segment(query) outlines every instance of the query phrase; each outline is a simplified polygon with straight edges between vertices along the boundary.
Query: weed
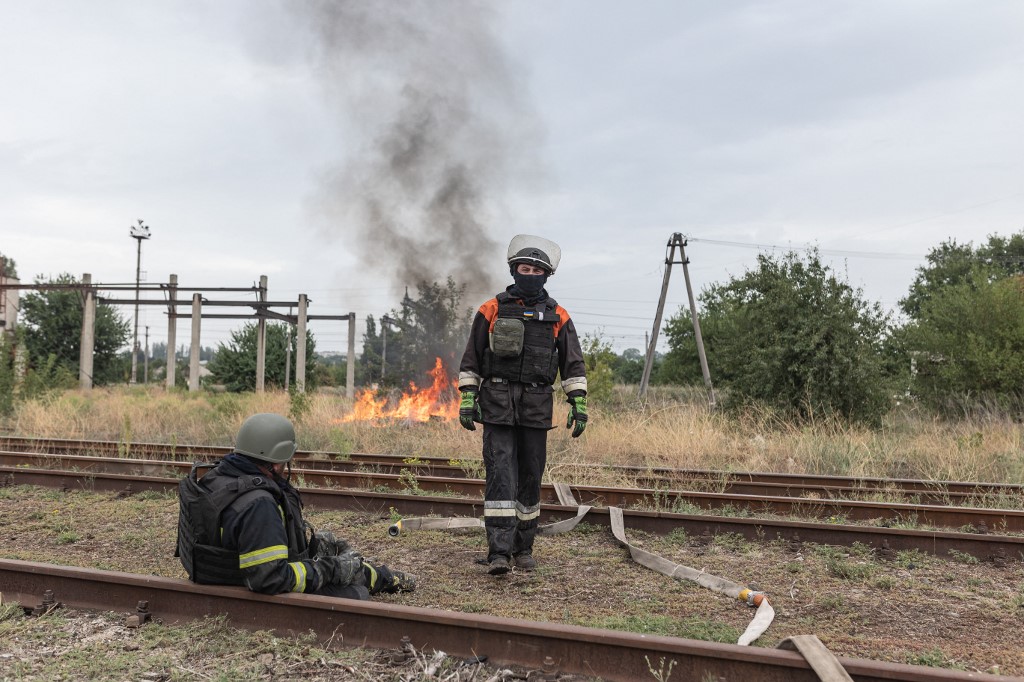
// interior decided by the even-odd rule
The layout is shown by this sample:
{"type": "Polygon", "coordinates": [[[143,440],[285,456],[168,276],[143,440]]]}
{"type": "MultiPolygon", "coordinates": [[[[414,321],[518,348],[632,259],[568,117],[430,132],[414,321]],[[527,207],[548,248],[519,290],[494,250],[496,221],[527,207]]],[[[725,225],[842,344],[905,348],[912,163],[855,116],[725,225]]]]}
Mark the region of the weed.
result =
{"type": "Polygon", "coordinates": [[[818,600],[818,604],[823,608],[829,610],[840,610],[844,605],[844,600],[841,594],[830,594],[822,597],[818,600]]]}
{"type": "Polygon", "coordinates": [[[914,569],[922,566],[928,561],[928,556],[916,548],[911,550],[899,551],[897,554],[896,563],[901,566],[908,569],[914,569]]]}
{"type": "Polygon", "coordinates": [[[750,551],[751,545],[743,536],[737,533],[722,533],[714,536],[713,544],[721,549],[738,553],[746,553],[750,551]]]}
{"type": "Polygon", "coordinates": [[[970,565],[975,565],[981,562],[976,556],[974,556],[956,549],[950,549],[949,554],[958,562],[970,565]]]}
{"type": "Polygon", "coordinates": [[[310,410],[310,398],[308,393],[298,391],[294,386],[288,390],[289,400],[289,417],[296,422],[301,422],[310,410]]]}
{"type": "Polygon", "coordinates": [[[465,473],[468,478],[480,479],[485,477],[485,466],[482,459],[451,459],[447,462],[451,466],[455,466],[461,468],[465,473]]]}
{"type": "Polygon", "coordinates": [[[413,494],[423,494],[424,491],[420,488],[417,478],[413,470],[403,468],[400,473],[398,479],[399,484],[413,494]]]}
{"type": "Polygon", "coordinates": [[[894,588],[896,584],[896,580],[890,576],[880,576],[875,578],[872,584],[876,588],[884,590],[890,590],[894,588]]]}
{"type": "Polygon", "coordinates": [[[681,527],[677,527],[670,532],[665,538],[668,543],[673,545],[684,546],[687,544],[688,537],[685,528],[681,527]]]}
{"type": "Polygon", "coordinates": [[[792,574],[796,574],[801,573],[804,569],[803,564],[799,562],[792,561],[785,564],[785,570],[792,574]]]}
{"type": "Polygon", "coordinates": [[[56,539],[56,543],[59,545],[63,545],[72,544],[78,541],[80,537],[78,533],[72,530],[66,530],[59,533],[56,539]]]}
{"type": "Polygon", "coordinates": [[[871,577],[874,571],[874,567],[870,564],[862,562],[858,563],[854,563],[838,559],[828,559],[826,562],[826,569],[834,576],[845,580],[864,581],[871,577]]]}
{"type": "Polygon", "coordinates": [[[942,668],[947,668],[965,670],[964,666],[956,663],[946,658],[942,651],[938,649],[932,649],[913,654],[908,656],[908,664],[942,668]]]}
{"type": "Polygon", "coordinates": [[[645,654],[645,660],[647,664],[649,671],[657,682],[668,682],[671,676],[672,670],[677,661],[673,660],[669,661],[666,668],[666,661],[664,657],[660,657],[657,670],[645,654]]]}

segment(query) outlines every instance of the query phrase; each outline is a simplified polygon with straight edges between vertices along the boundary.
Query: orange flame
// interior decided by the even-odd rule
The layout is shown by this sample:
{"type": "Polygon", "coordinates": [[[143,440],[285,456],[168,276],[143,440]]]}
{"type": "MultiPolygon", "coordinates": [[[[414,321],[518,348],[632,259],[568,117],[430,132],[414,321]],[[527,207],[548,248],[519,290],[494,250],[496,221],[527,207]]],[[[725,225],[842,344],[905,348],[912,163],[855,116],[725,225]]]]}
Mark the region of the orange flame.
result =
{"type": "Polygon", "coordinates": [[[357,394],[352,413],[340,419],[342,423],[371,420],[404,420],[420,422],[428,421],[433,417],[450,421],[458,417],[459,402],[458,398],[449,398],[453,389],[457,389],[457,381],[448,379],[442,360],[438,357],[435,362],[434,369],[428,372],[433,381],[429,388],[419,389],[414,382],[410,382],[408,390],[402,393],[397,405],[389,406],[387,397],[377,398],[373,389],[364,389],[357,394]]]}

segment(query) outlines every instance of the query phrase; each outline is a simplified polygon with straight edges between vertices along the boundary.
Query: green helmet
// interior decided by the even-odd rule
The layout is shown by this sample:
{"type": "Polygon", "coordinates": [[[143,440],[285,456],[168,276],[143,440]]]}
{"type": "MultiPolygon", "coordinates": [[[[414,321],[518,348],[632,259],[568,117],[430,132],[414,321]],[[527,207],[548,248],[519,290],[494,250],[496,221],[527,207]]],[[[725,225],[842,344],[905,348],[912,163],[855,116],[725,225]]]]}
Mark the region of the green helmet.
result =
{"type": "Polygon", "coordinates": [[[295,431],[291,422],[283,416],[270,413],[261,413],[250,416],[243,424],[236,436],[235,452],[257,459],[273,463],[283,463],[291,460],[297,449],[295,431]]]}

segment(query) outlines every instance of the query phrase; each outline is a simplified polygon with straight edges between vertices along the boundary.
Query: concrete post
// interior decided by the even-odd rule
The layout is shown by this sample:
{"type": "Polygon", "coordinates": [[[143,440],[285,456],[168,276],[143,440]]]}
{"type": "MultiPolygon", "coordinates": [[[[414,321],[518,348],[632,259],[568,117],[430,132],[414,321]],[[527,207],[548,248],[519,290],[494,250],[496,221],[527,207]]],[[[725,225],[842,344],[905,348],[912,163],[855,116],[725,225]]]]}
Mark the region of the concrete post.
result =
{"type": "Polygon", "coordinates": [[[300,294],[298,301],[297,328],[296,329],[296,353],[295,385],[297,393],[305,393],[306,347],[307,308],[308,302],[306,294],[300,294]]]}
{"type": "Polygon", "coordinates": [[[85,272],[82,279],[84,290],[83,314],[80,344],[79,378],[80,388],[84,390],[90,390],[93,385],[94,352],[95,334],[96,303],[95,294],[91,285],[91,274],[85,272]]]}
{"type": "MultiPolygon", "coordinates": [[[[258,394],[264,392],[265,388],[266,336],[266,318],[261,316],[258,321],[257,328],[257,348],[255,390],[258,394]]],[[[266,302],[267,298],[267,276],[261,274],[258,296],[259,302],[266,302]]],[[[265,312],[265,308],[257,308],[257,314],[260,315],[265,312]]]]}
{"type": "Polygon", "coordinates": [[[177,308],[175,304],[176,300],[177,287],[178,279],[176,274],[171,274],[169,279],[168,298],[170,304],[168,308],[168,324],[166,358],[166,388],[169,390],[175,388],[176,374],[176,319],[177,308]]]}
{"type": "Polygon", "coordinates": [[[355,338],[356,334],[355,325],[355,313],[350,311],[348,322],[348,348],[346,380],[346,397],[350,399],[354,399],[355,361],[355,338]]]}
{"type": "Polygon", "coordinates": [[[192,301],[192,324],[190,358],[190,366],[188,388],[190,392],[198,391],[199,387],[200,353],[201,349],[200,342],[200,335],[201,313],[202,301],[200,293],[194,293],[192,301]]]}

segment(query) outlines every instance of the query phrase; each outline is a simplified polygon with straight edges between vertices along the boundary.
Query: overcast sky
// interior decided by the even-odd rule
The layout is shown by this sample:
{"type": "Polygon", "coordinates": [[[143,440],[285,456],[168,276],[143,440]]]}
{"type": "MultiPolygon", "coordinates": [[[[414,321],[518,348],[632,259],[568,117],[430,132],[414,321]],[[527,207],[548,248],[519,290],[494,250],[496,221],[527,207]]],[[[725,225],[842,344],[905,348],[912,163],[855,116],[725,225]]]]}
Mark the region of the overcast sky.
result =
{"type": "MultiPolygon", "coordinates": [[[[106,283],[134,281],[136,245],[128,230],[140,217],[153,230],[141,253],[146,282],[164,282],[175,272],[182,287],[251,286],[265,273],[272,301],[311,297],[310,314],[357,314],[360,340],[366,315],[386,313],[422,273],[473,279],[466,304],[475,306],[507,280],[504,248],[517,231],[538,234],[560,243],[564,258],[548,289],[570,312],[582,333],[600,332],[618,350],[642,347],[656,310],[668,237],[678,231],[690,237],[691,280],[698,290],[752,268],[759,249],[819,247],[828,261],[868,298],[891,310],[904,295],[927,251],[947,239],[975,243],[1024,230],[1024,2],[984,0],[610,2],[531,0],[499,3],[228,0],[169,2],[0,1],[0,251],[15,260],[22,280],[68,272],[106,283]],[[453,186],[456,200],[439,207],[438,198],[453,186]]],[[[321,351],[345,350],[345,324],[317,322],[311,325],[321,351]]],[[[166,318],[154,307],[141,313],[152,342],[166,338],[166,318]]],[[[203,346],[224,341],[237,322],[203,322],[203,346]]],[[[678,267],[668,291],[671,314],[687,299],[678,267]]],[[[178,329],[179,344],[190,338],[187,320],[178,329]]]]}

